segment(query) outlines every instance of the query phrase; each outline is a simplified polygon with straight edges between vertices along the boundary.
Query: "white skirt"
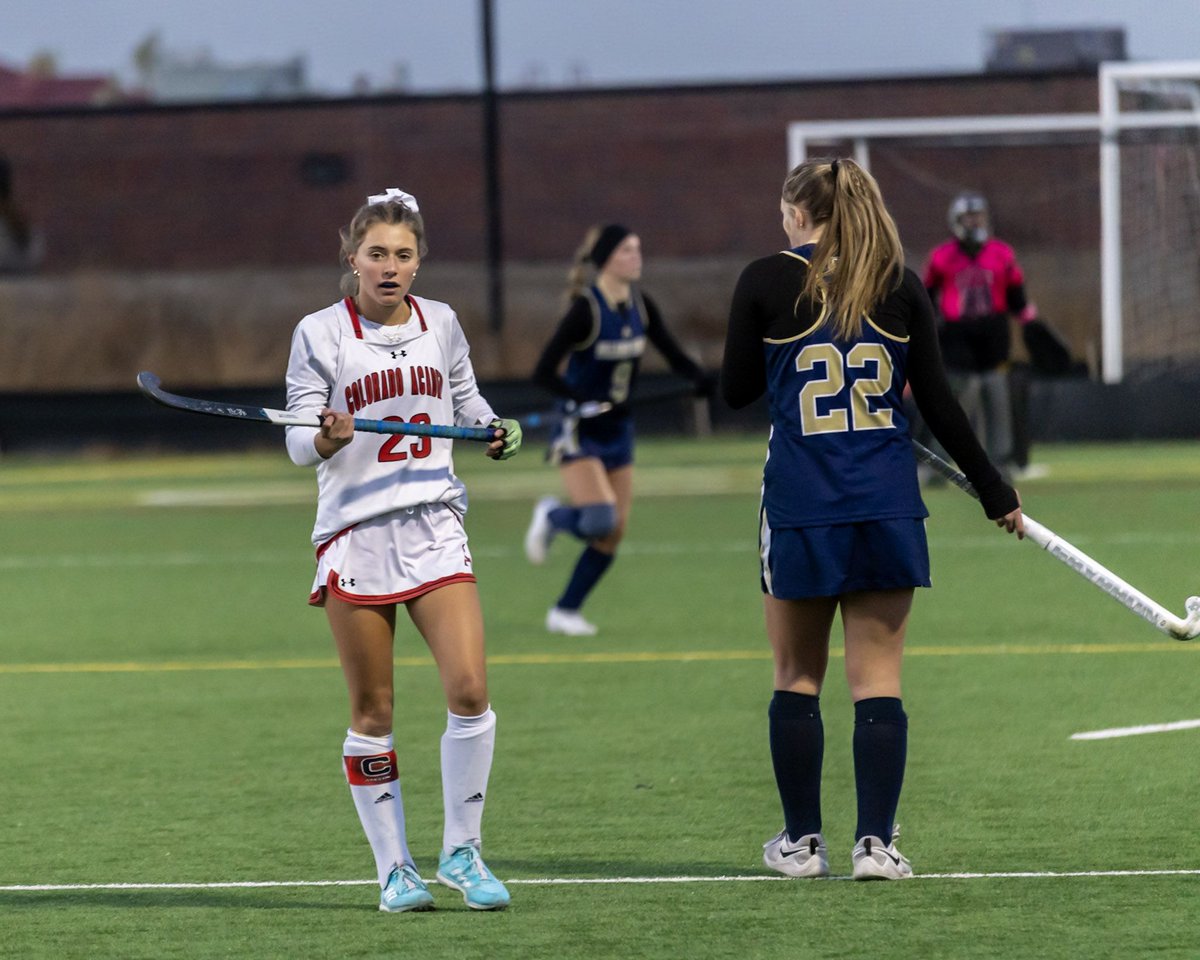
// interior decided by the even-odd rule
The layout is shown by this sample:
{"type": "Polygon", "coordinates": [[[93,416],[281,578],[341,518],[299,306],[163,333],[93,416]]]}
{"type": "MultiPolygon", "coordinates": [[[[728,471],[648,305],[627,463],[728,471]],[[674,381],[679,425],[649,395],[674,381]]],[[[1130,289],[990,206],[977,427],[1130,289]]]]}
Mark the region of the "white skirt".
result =
{"type": "Polygon", "coordinates": [[[476,582],[461,515],[446,503],[437,502],[402,509],[360,523],[340,532],[317,548],[317,569],[308,603],[323,606],[328,592],[349,603],[361,605],[378,605],[402,603],[453,582],[476,582]]]}

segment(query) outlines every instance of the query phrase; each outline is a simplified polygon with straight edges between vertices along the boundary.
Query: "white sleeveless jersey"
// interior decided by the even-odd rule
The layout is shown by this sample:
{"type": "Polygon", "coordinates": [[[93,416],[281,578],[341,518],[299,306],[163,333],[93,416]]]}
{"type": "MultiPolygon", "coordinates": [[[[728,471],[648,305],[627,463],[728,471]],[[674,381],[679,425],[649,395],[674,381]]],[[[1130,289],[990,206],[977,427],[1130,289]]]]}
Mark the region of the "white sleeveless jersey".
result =
{"type": "MultiPolygon", "coordinates": [[[[365,419],[474,426],[486,425],[496,416],[479,392],[469,357],[469,347],[454,311],[446,304],[408,296],[412,318],[402,326],[383,326],[359,317],[349,299],[302,318],[294,332],[287,374],[287,410],[316,415],[325,406],[365,419]]],[[[299,465],[317,464],[318,508],[312,539],[318,545],[356,523],[419,504],[445,502],[464,514],[467,504],[465,487],[453,472],[452,440],[357,432],[352,442],[324,461],[313,446],[317,428],[287,427],[288,454],[299,465]]]]}

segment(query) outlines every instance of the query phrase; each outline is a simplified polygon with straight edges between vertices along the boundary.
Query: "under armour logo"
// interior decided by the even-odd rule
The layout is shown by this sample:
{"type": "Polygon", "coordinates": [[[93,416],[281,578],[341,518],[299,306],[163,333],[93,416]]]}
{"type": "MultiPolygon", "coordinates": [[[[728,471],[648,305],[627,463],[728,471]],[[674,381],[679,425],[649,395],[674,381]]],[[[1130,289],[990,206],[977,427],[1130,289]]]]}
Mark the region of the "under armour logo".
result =
{"type": "Polygon", "coordinates": [[[356,585],[354,578],[340,578],[340,585],[343,587],[356,585]]]}
{"type": "Polygon", "coordinates": [[[391,357],[396,360],[399,357],[407,357],[407,352],[403,350],[397,351],[391,351],[391,357]]]}

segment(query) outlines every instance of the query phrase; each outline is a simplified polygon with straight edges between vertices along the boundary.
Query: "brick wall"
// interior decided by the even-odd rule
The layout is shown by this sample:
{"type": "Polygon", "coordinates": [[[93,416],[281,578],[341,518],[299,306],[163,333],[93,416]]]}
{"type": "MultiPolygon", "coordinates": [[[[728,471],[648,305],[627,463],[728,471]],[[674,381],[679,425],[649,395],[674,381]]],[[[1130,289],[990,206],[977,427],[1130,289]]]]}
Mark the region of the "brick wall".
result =
{"type": "MultiPolygon", "coordinates": [[[[524,377],[531,351],[557,316],[560,277],[589,223],[622,220],[642,235],[648,259],[645,282],[675,313],[667,318],[714,360],[729,294],[740,263],[782,246],[776,203],[786,164],[785,128],[793,120],[1096,110],[1096,81],[1092,74],[988,76],[515,94],[501,96],[504,243],[511,289],[505,333],[493,338],[486,329],[483,270],[485,228],[480,103],[473,97],[409,97],[265,104],[134,108],[30,114],[0,113],[0,149],[12,162],[16,195],[45,237],[46,261],[37,278],[0,279],[0,324],[21,312],[22,339],[0,338],[0,389],[100,388],[128,381],[129,349],[100,350],[112,363],[73,373],[51,363],[33,377],[11,350],[39,351],[26,339],[76,327],[94,337],[149,338],[192,363],[191,383],[267,382],[278,376],[287,336],[299,316],[336,298],[337,231],[367,194],[395,184],[420,198],[432,249],[420,292],[454,302],[473,340],[487,338],[488,376],[524,377]],[[244,362],[203,360],[188,346],[199,325],[208,339],[237,340],[244,362]],[[345,181],[329,185],[307,182],[305,169],[330,165],[330,154],[344,164],[345,181]],[[331,279],[329,294],[313,297],[313,272],[331,279]]],[[[1029,274],[1030,292],[1053,312],[1081,352],[1095,335],[1098,295],[1086,274],[1098,260],[1098,174],[1095,146],[964,147],[899,144],[874,148],[871,162],[914,261],[946,234],[945,205],[960,188],[982,189],[992,202],[996,229],[1029,262],[1064,266],[1073,273],[1029,274]]]]}

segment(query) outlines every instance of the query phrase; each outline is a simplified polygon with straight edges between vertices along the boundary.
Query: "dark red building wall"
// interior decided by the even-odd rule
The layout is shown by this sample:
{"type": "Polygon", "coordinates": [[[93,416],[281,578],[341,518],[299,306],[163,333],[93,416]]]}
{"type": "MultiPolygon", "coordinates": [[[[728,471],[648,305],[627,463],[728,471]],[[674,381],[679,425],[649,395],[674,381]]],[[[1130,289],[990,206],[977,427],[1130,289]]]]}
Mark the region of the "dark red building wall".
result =
{"type": "MultiPolygon", "coordinates": [[[[0,150],[12,161],[17,198],[45,233],[49,271],[81,268],[170,269],[327,264],[336,258],[336,231],[367,194],[395,184],[417,195],[426,214],[435,257],[470,262],[484,257],[481,111],[474,97],[406,98],[0,115],[0,150]],[[329,154],[342,158],[348,177],[334,186],[307,183],[302,170],[329,154]]],[[[1097,96],[1093,74],[1033,77],[988,76],[505,95],[501,97],[503,202],[506,257],[515,260],[565,260],[593,220],[623,220],[642,233],[650,254],[668,257],[749,256],[780,243],[775,204],[786,163],[785,126],[793,120],[1095,111],[1097,96]]],[[[871,162],[910,249],[920,251],[943,235],[945,204],[959,187],[983,189],[992,199],[998,230],[1014,242],[1094,247],[1098,236],[1096,146],[934,148],[895,143],[875,145],[871,162]]]]}

